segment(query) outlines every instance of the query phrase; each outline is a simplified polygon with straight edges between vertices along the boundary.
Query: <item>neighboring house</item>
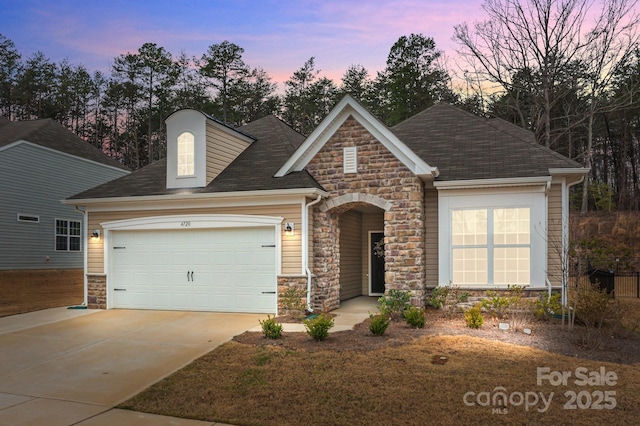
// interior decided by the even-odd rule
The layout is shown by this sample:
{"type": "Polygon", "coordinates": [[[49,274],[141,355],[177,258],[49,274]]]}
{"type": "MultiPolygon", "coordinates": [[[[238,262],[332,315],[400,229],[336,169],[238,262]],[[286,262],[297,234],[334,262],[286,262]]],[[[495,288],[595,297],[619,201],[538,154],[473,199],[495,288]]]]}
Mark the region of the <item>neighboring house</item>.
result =
{"type": "Polygon", "coordinates": [[[19,283],[22,271],[31,279],[38,276],[38,269],[44,274],[51,270],[76,271],[72,275],[56,274],[57,279],[82,279],[83,273],[76,273],[83,270],[87,236],[83,221],[83,213],[69,205],[63,205],[60,201],[74,194],[129,173],[127,169],[53,120],[49,119],[12,122],[2,118],[0,122],[0,275],[9,280],[7,271],[11,271],[11,279],[19,283]]]}
{"type": "Polygon", "coordinates": [[[304,291],[312,309],[336,309],[342,300],[361,295],[379,295],[390,289],[411,290],[414,303],[423,303],[431,288],[452,283],[471,290],[500,289],[518,283],[534,293],[560,287],[559,253],[567,238],[568,188],[582,180],[587,170],[575,162],[537,144],[532,134],[500,119],[484,119],[445,104],[436,105],[393,127],[388,128],[347,95],[307,139],[271,115],[235,130],[196,110],[180,110],[167,119],[168,159],[69,198],[65,203],[86,208],[90,230],[100,231],[100,240],[90,241],[87,271],[90,307],[205,310],[272,313],[278,310],[278,298],[291,287],[304,291]]]}

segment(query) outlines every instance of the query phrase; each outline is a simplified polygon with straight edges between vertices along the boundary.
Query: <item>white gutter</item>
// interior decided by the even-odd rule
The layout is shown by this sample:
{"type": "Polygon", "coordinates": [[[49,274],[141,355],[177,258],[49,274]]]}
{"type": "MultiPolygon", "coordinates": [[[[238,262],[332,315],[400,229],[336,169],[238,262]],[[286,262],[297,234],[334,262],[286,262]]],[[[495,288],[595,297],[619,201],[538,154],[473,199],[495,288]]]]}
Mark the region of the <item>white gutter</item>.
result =
{"type": "Polygon", "coordinates": [[[509,187],[520,186],[527,186],[541,184],[546,184],[551,181],[551,176],[542,176],[540,177],[510,178],[482,179],[452,181],[435,181],[434,186],[439,189],[456,189],[479,188],[509,187]]]}
{"type": "Polygon", "coordinates": [[[87,274],[88,260],[88,215],[86,210],[81,210],[78,206],[74,206],[74,209],[78,212],[83,214],[83,243],[82,247],[84,248],[83,259],[83,284],[84,290],[83,301],[82,306],[87,306],[88,286],[87,274]]]}
{"type": "Polygon", "coordinates": [[[309,195],[314,195],[319,194],[324,195],[328,195],[326,192],[317,188],[298,188],[296,189],[274,190],[240,191],[230,192],[217,192],[213,193],[201,192],[194,193],[186,191],[178,192],[171,194],[167,194],[144,196],[111,197],[105,198],[69,199],[62,200],[62,204],[69,205],[99,205],[112,203],[116,204],[135,203],[157,201],[180,201],[233,198],[249,198],[254,199],[257,197],[282,196],[309,195]]]}
{"type": "Polygon", "coordinates": [[[313,308],[311,306],[311,282],[312,274],[309,268],[308,255],[309,257],[309,231],[308,227],[309,209],[322,200],[322,195],[318,194],[317,198],[304,206],[302,218],[303,226],[303,266],[307,279],[307,295],[306,299],[307,309],[309,312],[313,312],[313,308]]]}

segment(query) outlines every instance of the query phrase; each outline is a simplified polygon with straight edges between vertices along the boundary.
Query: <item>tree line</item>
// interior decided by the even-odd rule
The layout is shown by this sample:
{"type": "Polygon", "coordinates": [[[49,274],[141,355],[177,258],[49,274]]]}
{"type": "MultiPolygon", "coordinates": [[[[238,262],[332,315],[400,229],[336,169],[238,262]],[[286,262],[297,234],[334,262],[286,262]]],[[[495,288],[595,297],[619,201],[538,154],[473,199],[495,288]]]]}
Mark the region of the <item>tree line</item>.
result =
{"type": "Polygon", "coordinates": [[[501,117],[535,133],[538,143],[578,161],[592,170],[581,191],[575,193],[574,208],[640,210],[640,50],[638,46],[638,17],[635,0],[607,0],[600,5],[592,0],[484,0],[486,19],[471,26],[464,23],[454,27],[454,38],[459,47],[454,66],[450,66],[432,38],[419,34],[403,35],[391,46],[384,69],[372,75],[362,65],[349,65],[338,83],[322,75],[313,56],[291,75],[280,92],[266,70],[248,65],[243,58],[244,48],[227,40],[209,46],[204,54],[191,58],[183,52],[176,56],[154,43],[144,43],[138,50],[114,58],[109,75],[64,61],[56,64],[39,51],[24,59],[10,39],[0,34],[0,114],[13,120],[52,118],[134,170],[166,156],[165,117],[179,108],[197,108],[232,126],[239,126],[273,113],[302,134],[308,135],[347,92],[356,98],[385,124],[392,126],[442,100],[480,115],[501,117]],[[591,28],[587,17],[597,15],[591,28]]]}

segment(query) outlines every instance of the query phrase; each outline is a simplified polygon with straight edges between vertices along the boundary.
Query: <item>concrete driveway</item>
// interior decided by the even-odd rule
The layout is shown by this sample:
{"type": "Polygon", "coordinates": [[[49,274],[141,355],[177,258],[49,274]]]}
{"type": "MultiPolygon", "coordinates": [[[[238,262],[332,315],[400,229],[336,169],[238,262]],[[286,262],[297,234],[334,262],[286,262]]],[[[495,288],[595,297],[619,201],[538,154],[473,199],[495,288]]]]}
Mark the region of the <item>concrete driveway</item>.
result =
{"type": "Polygon", "coordinates": [[[58,308],[21,315],[0,318],[0,425],[71,425],[98,416],[238,334],[255,326],[266,315],[162,311],[122,310],[72,310],[58,308]]]}

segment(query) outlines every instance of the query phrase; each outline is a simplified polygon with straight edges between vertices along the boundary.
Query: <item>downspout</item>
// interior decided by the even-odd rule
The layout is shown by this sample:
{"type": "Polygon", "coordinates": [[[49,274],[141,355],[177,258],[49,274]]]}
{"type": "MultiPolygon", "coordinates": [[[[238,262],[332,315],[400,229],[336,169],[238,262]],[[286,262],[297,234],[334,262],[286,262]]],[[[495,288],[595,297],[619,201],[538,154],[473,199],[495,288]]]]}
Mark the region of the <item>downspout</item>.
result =
{"type": "Polygon", "coordinates": [[[73,207],[75,210],[83,215],[83,245],[84,249],[83,258],[83,284],[84,290],[83,301],[82,306],[87,306],[88,286],[87,274],[88,258],[88,216],[86,210],[79,209],[77,205],[73,207]]]}
{"type": "Polygon", "coordinates": [[[302,220],[303,224],[303,266],[307,279],[307,293],[306,302],[308,312],[313,312],[313,308],[311,306],[311,282],[312,274],[309,268],[309,232],[308,221],[310,208],[318,203],[322,200],[322,195],[318,195],[318,197],[313,201],[305,205],[303,212],[303,216],[302,220]]]}
{"type": "MultiPolygon", "coordinates": [[[[583,182],[585,178],[584,174],[580,179],[571,183],[567,184],[567,178],[563,176],[562,183],[562,257],[568,256],[569,234],[569,192],[570,188],[583,182]]],[[[568,278],[569,274],[568,267],[568,259],[564,259],[562,260],[567,263],[564,265],[563,278],[563,284],[562,305],[565,306],[568,302],[568,278]]]]}
{"type": "Polygon", "coordinates": [[[545,253],[545,270],[547,271],[545,274],[545,282],[547,286],[548,292],[548,297],[551,297],[552,293],[552,284],[548,278],[549,264],[549,211],[549,193],[551,189],[551,179],[546,183],[545,194],[545,211],[547,216],[546,225],[546,229],[547,241],[545,253]]]}

